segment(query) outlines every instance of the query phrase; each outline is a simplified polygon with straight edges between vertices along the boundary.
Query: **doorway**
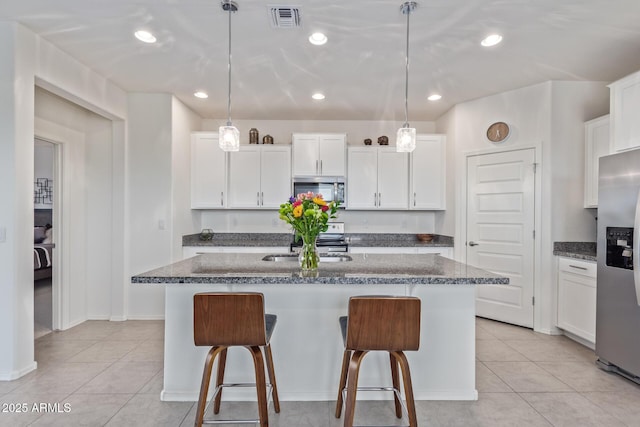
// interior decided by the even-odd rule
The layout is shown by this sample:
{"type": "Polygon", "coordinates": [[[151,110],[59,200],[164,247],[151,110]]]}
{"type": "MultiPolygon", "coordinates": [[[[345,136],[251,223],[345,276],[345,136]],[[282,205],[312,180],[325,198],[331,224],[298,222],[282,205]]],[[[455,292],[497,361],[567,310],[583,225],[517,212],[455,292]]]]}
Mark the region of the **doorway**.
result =
{"type": "Polygon", "coordinates": [[[532,328],[534,323],[534,309],[535,223],[535,148],[487,154],[467,156],[467,184],[466,259],[469,264],[509,277],[510,285],[478,286],[476,296],[476,311],[479,316],[532,328]]]}
{"type": "Polygon", "coordinates": [[[39,338],[58,328],[54,318],[57,311],[54,297],[57,293],[57,289],[59,273],[59,264],[56,249],[59,225],[57,220],[59,205],[59,162],[59,145],[42,139],[36,138],[34,142],[33,216],[34,232],[34,305],[34,338],[39,338]]]}

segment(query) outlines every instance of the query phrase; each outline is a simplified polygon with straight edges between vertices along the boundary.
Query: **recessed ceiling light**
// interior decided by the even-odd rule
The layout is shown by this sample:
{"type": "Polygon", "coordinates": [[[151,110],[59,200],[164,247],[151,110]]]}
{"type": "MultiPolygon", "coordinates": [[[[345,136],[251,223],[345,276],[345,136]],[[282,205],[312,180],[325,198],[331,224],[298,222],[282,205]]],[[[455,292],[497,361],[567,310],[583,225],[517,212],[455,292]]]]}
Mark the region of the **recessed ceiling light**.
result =
{"type": "Polygon", "coordinates": [[[326,35],[322,33],[318,32],[316,32],[309,36],[309,42],[315,45],[324,45],[328,40],[326,35]]]}
{"type": "Polygon", "coordinates": [[[433,94],[427,97],[429,98],[426,98],[430,101],[436,101],[441,99],[442,97],[441,95],[437,94],[433,94]]]}
{"type": "Polygon", "coordinates": [[[316,100],[321,100],[325,99],[325,95],[321,93],[316,93],[312,95],[312,98],[316,100]]]}
{"type": "Polygon", "coordinates": [[[148,43],[155,43],[157,39],[156,38],[153,34],[147,31],[143,30],[139,30],[134,33],[134,34],[137,39],[143,42],[148,43]]]}
{"type": "Polygon", "coordinates": [[[199,91],[194,93],[194,96],[198,98],[204,99],[208,98],[208,94],[205,92],[199,91]]]}
{"type": "Polygon", "coordinates": [[[496,45],[502,41],[502,36],[498,34],[493,34],[486,37],[486,38],[481,41],[481,45],[485,47],[488,47],[496,45]]]}

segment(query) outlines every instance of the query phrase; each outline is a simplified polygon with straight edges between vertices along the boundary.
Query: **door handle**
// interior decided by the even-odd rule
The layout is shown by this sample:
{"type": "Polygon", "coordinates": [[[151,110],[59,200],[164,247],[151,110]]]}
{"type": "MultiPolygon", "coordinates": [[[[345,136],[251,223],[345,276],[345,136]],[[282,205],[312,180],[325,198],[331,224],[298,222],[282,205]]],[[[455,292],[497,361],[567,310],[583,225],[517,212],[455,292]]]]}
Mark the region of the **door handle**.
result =
{"type": "Polygon", "coordinates": [[[637,195],[637,199],[636,203],[634,223],[634,232],[633,236],[635,248],[633,248],[632,256],[632,260],[634,283],[637,304],[640,306],[640,255],[639,257],[640,250],[637,249],[640,244],[638,240],[640,237],[640,190],[637,195]]]}
{"type": "Polygon", "coordinates": [[[469,244],[467,245],[471,246],[475,246],[479,245],[478,243],[471,241],[467,243],[469,244]]]}

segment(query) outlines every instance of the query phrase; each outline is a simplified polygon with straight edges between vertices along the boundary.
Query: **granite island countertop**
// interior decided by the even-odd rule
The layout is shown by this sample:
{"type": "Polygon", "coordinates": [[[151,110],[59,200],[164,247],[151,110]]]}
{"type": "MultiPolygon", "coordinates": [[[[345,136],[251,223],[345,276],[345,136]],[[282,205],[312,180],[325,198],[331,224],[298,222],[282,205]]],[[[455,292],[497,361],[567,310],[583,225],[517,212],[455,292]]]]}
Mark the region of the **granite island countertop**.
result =
{"type": "Polygon", "coordinates": [[[455,284],[509,284],[509,279],[475,267],[432,254],[391,255],[387,254],[349,254],[352,260],[343,262],[321,262],[316,277],[302,277],[297,260],[277,262],[261,260],[266,254],[243,254],[227,253],[225,254],[204,254],[131,277],[132,283],[149,284],[186,283],[249,284],[398,284],[404,285],[455,284]]]}
{"type": "MultiPolygon", "coordinates": [[[[292,240],[292,233],[214,233],[211,240],[204,241],[199,239],[199,234],[185,235],[182,242],[183,246],[198,246],[231,247],[253,246],[264,247],[280,247],[289,246],[292,240]]],[[[418,240],[416,234],[406,233],[346,233],[345,238],[350,247],[454,247],[453,237],[435,234],[432,242],[422,242],[418,240]]]]}

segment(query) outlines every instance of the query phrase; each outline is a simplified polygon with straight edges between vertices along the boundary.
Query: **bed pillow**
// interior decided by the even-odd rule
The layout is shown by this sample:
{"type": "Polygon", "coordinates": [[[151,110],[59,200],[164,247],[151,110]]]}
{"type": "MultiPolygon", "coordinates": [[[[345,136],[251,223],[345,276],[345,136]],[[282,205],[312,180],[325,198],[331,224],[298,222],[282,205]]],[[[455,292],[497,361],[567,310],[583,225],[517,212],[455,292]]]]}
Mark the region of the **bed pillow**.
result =
{"type": "Polygon", "coordinates": [[[34,243],[42,243],[46,236],[46,232],[45,227],[34,227],[34,243]]]}
{"type": "Polygon", "coordinates": [[[45,237],[42,243],[46,244],[50,244],[53,243],[52,237],[52,228],[48,228],[45,232],[45,237]]]}

